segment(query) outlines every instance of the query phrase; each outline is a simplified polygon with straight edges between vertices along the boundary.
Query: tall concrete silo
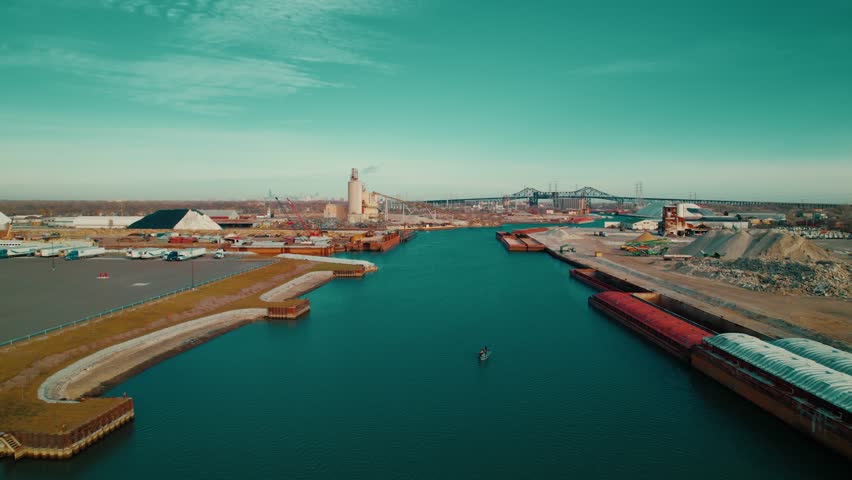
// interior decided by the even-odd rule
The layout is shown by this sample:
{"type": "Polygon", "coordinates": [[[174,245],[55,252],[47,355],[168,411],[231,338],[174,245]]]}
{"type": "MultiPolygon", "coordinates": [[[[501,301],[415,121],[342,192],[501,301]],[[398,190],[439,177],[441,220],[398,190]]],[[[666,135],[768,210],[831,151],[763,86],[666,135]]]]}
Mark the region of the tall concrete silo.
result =
{"type": "Polygon", "coordinates": [[[362,215],[362,192],[363,188],[361,183],[358,178],[358,169],[353,167],[350,180],[348,183],[348,211],[349,215],[362,215]]]}

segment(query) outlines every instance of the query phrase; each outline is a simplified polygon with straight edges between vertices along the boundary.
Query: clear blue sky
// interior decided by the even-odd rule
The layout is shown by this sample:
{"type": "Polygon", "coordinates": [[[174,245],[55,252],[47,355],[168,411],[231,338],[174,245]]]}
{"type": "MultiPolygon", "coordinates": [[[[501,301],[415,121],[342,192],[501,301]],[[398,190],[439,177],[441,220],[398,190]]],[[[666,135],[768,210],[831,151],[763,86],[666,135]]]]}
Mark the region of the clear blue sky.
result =
{"type": "Polygon", "coordinates": [[[2,0],[0,10],[0,198],[173,199],[258,198],[269,189],[281,194],[318,193],[342,198],[350,167],[370,168],[364,179],[372,189],[413,198],[512,193],[528,185],[544,189],[555,181],[562,190],[588,185],[617,194],[630,194],[641,180],[646,196],[689,195],[736,198],[849,202],[852,195],[852,12],[851,2],[635,2],[548,2],[389,0],[2,0]]]}

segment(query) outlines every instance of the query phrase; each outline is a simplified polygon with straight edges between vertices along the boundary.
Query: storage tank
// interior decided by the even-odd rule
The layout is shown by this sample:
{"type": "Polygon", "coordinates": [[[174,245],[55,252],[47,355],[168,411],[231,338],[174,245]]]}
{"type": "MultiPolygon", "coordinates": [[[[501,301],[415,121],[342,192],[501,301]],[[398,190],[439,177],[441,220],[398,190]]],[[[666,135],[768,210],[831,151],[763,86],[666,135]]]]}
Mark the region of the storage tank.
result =
{"type": "Polygon", "coordinates": [[[350,180],[348,183],[348,213],[351,215],[360,215],[362,212],[362,185],[358,178],[358,170],[353,167],[350,180]]]}

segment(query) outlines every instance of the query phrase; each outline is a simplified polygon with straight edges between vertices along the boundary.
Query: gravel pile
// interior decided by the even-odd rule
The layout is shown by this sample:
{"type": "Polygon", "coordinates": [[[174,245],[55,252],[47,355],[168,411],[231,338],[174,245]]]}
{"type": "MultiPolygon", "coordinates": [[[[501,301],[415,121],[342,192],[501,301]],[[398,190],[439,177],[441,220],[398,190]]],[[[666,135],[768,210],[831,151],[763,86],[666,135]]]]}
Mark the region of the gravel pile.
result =
{"type": "Polygon", "coordinates": [[[831,256],[829,252],[804,238],[781,230],[774,229],[755,231],[731,231],[721,230],[709,232],[682,249],[679,253],[700,256],[702,251],[706,254],[711,256],[717,253],[725,260],[732,261],[741,259],[782,260],[806,263],[826,260],[830,260],[831,256]]]}
{"type": "Polygon", "coordinates": [[[569,232],[570,228],[554,227],[556,228],[551,228],[547,231],[533,234],[533,238],[547,244],[566,244],[584,237],[569,232]]]}
{"type": "Polygon", "coordinates": [[[680,265],[677,270],[681,273],[720,280],[749,290],[783,294],[792,294],[844,298],[850,298],[849,285],[852,278],[852,267],[841,263],[822,261],[815,263],[808,263],[774,260],[743,258],[733,261],[709,258],[696,258],[680,265]]]}

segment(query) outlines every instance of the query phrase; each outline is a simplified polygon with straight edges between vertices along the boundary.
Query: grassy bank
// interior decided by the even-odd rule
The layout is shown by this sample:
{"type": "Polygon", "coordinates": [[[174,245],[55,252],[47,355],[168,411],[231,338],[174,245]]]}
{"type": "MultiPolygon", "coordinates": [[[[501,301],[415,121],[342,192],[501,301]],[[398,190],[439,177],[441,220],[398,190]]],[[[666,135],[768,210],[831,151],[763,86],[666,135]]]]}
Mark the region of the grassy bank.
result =
{"type": "Polygon", "coordinates": [[[350,270],[358,267],[336,264],[316,264],[304,261],[282,260],[268,266],[113,315],[0,349],[0,431],[23,431],[43,433],[60,433],[107,411],[117,403],[119,399],[91,398],[75,404],[50,404],[37,399],[37,388],[52,373],[96,351],[139,336],[193,319],[235,309],[284,305],[289,302],[267,303],[258,300],[261,294],[306,272],[330,270],[350,270]]]}

